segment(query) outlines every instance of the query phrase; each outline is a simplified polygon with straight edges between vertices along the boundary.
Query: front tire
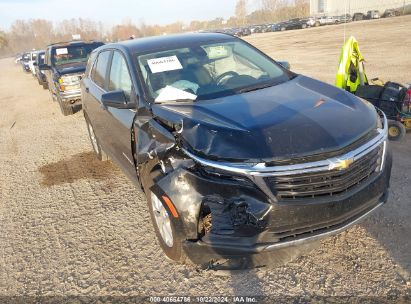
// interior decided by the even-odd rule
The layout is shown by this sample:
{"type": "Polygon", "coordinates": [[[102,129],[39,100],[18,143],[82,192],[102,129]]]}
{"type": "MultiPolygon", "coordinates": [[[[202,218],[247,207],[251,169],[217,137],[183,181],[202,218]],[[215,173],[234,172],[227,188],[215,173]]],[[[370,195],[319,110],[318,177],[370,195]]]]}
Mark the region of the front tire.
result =
{"type": "Polygon", "coordinates": [[[57,99],[60,106],[61,111],[64,116],[66,116],[74,114],[74,110],[73,107],[70,102],[66,100],[62,100],[58,95],[57,98],[57,99]]]}
{"type": "Polygon", "coordinates": [[[397,121],[390,120],[388,123],[388,136],[390,140],[395,141],[399,141],[404,137],[406,133],[406,129],[404,125],[401,122],[397,121]]]}
{"type": "Polygon", "coordinates": [[[149,209],[150,215],[154,228],[156,236],[161,247],[167,258],[182,264],[188,264],[189,260],[183,249],[183,242],[185,238],[181,234],[181,221],[179,217],[176,219],[162,197],[158,197],[153,191],[154,180],[162,174],[159,170],[151,173],[149,180],[143,187],[145,192],[149,209]]]}
{"type": "Polygon", "coordinates": [[[187,259],[186,255],[183,249],[182,244],[183,239],[178,235],[176,228],[178,219],[174,218],[169,209],[162,199],[158,198],[150,189],[147,193],[147,201],[149,206],[150,214],[157,238],[160,245],[166,256],[170,259],[177,262],[181,263],[185,263],[187,259]]]}

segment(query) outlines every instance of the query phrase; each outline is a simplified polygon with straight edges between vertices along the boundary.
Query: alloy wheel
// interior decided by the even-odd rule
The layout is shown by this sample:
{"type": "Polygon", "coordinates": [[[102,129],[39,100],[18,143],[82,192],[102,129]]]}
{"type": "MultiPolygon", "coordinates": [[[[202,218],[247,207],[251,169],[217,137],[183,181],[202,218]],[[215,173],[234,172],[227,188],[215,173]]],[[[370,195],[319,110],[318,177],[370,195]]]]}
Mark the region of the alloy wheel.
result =
{"type": "Polygon", "coordinates": [[[173,245],[173,235],[171,225],[171,221],[168,212],[160,200],[155,194],[151,192],[151,202],[155,220],[157,227],[164,242],[168,247],[172,247],[173,245]]]}

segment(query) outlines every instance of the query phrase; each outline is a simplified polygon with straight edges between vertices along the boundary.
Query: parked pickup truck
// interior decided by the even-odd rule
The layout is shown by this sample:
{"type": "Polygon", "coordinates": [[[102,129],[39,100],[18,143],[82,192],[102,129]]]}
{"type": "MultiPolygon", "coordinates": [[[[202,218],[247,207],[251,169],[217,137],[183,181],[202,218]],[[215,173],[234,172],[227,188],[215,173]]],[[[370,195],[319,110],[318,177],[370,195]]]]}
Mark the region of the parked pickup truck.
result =
{"type": "Polygon", "coordinates": [[[80,41],[72,41],[52,44],[46,47],[44,64],[40,65],[39,69],[45,72],[46,80],[53,100],[59,103],[63,115],[69,115],[74,113],[73,105],[81,105],[81,101],[80,80],[86,68],[87,61],[90,53],[96,48],[103,45],[103,43],[92,41],[88,42],[80,41]]]}
{"type": "Polygon", "coordinates": [[[218,33],[194,33],[137,39],[103,46],[92,52],[81,86],[84,116],[94,151],[100,160],[112,159],[135,184],[144,190],[148,203],[148,209],[161,247],[169,258],[182,262],[187,258],[196,263],[206,263],[211,260],[243,258],[252,260],[261,254],[275,255],[278,249],[306,244],[340,232],[365,218],[387,201],[392,159],[387,144],[387,118],[370,103],[345,91],[317,80],[291,72],[248,43],[230,35],[218,33]]]}

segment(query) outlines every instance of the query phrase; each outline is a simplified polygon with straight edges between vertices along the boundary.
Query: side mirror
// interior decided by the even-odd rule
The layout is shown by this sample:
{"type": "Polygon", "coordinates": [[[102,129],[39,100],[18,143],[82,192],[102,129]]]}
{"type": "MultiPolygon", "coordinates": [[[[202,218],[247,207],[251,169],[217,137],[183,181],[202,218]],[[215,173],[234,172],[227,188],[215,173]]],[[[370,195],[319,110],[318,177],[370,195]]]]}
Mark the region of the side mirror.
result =
{"type": "Polygon", "coordinates": [[[107,92],[102,95],[101,100],[104,106],[107,107],[111,107],[119,109],[133,109],[137,106],[135,102],[127,102],[126,95],[125,97],[124,91],[120,90],[116,90],[116,91],[107,92]]]}
{"type": "Polygon", "coordinates": [[[291,67],[289,62],[287,61],[278,61],[279,64],[285,68],[285,69],[290,70],[291,67]]]}
{"type": "Polygon", "coordinates": [[[50,66],[46,64],[40,64],[39,67],[40,70],[50,70],[50,66]]]}

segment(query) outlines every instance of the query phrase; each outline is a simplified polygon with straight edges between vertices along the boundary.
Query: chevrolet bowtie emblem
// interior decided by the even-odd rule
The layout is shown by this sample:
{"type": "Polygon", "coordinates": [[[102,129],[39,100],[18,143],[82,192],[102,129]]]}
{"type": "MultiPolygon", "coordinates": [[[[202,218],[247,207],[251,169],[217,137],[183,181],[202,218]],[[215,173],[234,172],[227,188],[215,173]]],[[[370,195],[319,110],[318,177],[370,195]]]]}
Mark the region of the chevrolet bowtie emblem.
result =
{"type": "Polygon", "coordinates": [[[341,160],[337,161],[339,162],[333,163],[331,164],[329,169],[332,170],[334,169],[339,170],[344,170],[348,168],[354,161],[354,159],[350,158],[351,159],[341,160]]]}

